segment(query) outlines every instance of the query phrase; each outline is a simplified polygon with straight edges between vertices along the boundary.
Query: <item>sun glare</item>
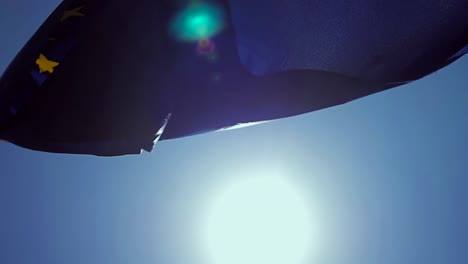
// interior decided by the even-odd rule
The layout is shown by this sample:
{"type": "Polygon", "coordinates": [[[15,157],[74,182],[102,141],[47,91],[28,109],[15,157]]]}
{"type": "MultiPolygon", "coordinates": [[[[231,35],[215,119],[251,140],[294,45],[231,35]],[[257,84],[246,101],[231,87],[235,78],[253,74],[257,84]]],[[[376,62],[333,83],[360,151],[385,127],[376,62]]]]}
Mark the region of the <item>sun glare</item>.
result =
{"type": "Polygon", "coordinates": [[[206,218],[203,237],[206,251],[214,264],[298,264],[303,263],[308,249],[311,230],[311,220],[305,203],[296,190],[285,180],[278,177],[258,177],[240,181],[231,185],[216,198],[210,208],[206,218]]]}

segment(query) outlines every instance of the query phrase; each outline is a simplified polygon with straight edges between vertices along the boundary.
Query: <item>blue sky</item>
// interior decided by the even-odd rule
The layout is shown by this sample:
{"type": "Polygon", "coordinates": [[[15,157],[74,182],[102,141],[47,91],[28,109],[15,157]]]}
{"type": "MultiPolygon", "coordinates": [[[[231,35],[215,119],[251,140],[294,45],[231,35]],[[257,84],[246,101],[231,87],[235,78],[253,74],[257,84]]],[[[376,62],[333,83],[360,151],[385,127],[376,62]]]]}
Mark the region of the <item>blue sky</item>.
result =
{"type": "MultiPolygon", "coordinates": [[[[261,175],[280,174],[296,185],[310,210],[311,222],[320,223],[319,231],[311,237],[319,246],[311,249],[306,263],[335,264],[399,263],[454,264],[468,263],[468,214],[467,210],[468,194],[468,89],[468,57],[463,59],[417,82],[333,108],[243,129],[208,134],[158,143],[156,150],[142,155],[110,158],[42,153],[23,149],[7,143],[0,144],[0,263],[30,264],[153,263],[208,263],[200,250],[198,235],[205,208],[223,188],[239,179],[261,175]]],[[[3,0],[0,4],[0,73],[4,70],[10,61],[59,1],[3,0]]]]}

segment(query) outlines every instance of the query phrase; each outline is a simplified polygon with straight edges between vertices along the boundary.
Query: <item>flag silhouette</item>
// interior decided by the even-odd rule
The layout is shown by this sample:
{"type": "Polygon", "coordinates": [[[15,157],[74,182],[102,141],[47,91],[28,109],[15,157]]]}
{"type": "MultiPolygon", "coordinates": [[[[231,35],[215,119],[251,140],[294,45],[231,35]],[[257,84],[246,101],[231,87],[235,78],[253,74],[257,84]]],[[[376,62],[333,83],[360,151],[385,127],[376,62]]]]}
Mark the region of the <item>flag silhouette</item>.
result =
{"type": "Polygon", "coordinates": [[[433,0],[383,1],[360,0],[356,1],[335,0],[325,1],[276,0],[264,1],[238,0],[234,1],[112,0],[65,0],[58,6],[11,63],[0,80],[0,138],[23,147],[41,151],[109,156],[139,153],[143,150],[150,151],[157,141],[181,137],[228,128],[241,124],[283,118],[338,105],[419,79],[449,64],[468,52],[468,2],[464,0],[437,1],[433,0]]]}

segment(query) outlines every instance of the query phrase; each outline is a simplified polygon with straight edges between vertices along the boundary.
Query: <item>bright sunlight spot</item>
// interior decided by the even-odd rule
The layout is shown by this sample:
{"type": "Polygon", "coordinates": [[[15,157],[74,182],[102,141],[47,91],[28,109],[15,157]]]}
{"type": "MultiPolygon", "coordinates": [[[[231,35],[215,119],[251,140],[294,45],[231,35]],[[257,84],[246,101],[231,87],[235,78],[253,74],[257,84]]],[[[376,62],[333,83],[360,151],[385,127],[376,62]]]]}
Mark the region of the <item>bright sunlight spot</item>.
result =
{"type": "Polygon", "coordinates": [[[216,198],[209,210],[204,229],[204,242],[210,259],[215,264],[296,264],[302,263],[307,253],[311,228],[307,207],[296,190],[283,179],[276,177],[260,177],[240,181],[230,186],[216,198]]]}

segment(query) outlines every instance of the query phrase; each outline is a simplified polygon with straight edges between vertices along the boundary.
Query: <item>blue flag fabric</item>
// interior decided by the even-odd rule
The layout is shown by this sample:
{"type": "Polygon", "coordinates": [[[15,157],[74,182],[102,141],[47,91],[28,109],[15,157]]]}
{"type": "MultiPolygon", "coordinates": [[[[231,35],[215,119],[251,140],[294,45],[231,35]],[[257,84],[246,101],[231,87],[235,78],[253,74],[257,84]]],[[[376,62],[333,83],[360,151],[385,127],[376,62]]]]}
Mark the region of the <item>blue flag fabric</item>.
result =
{"type": "Polygon", "coordinates": [[[335,0],[206,1],[140,0],[64,0],[50,16],[12,62],[0,80],[0,138],[26,148],[43,151],[113,156],[150,151],[157,140],[163,140],[228,128],[240,124],[276,119],[305,113],[341,104],[416,80],[447,65],[468,52],[468,2],[464,0],[355,1],[335,0]]]}
{"type": "Polygon", "coordinates": [[[351,1],[341,0],[319,1],[294,1],[284,0],[262,1],[237,0],[231,2],[231,11],[233,15],[233,23],[243,64],[252,72],[260,75],[294,69],[306,69],[333,72],[367,81],[373,81],[387,83],[413,81],[447,64],[447,59],[467,44],[468,2],[461,0],[437,1],[432,0],[382,1],[359,0],[351,1]]]}

